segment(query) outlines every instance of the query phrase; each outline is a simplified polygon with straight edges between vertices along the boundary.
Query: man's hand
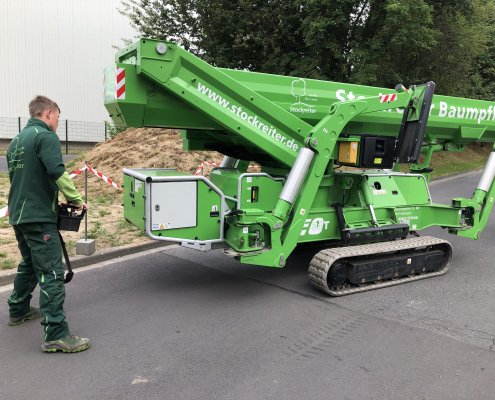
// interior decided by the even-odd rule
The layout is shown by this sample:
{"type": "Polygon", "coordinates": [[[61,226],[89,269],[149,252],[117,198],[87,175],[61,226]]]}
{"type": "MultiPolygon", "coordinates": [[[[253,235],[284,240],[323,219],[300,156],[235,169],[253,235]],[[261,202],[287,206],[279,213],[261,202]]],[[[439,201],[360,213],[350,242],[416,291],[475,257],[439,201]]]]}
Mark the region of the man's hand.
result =
{"type": "Polygon", "coordinates": [[[77,209],[88,210],[88,205],[85,203],[75,205],[77,204],[75,204],[69,203],[69,206],[71,206],[77,209]]]}
{"type": "Polygon", "coordinates": [[[60,206],[72,208],[80,210],[80,209],[84,210],[88,210],[88,206],[86,203],[78,204],[61,202],[60,205],[60,206]]]}

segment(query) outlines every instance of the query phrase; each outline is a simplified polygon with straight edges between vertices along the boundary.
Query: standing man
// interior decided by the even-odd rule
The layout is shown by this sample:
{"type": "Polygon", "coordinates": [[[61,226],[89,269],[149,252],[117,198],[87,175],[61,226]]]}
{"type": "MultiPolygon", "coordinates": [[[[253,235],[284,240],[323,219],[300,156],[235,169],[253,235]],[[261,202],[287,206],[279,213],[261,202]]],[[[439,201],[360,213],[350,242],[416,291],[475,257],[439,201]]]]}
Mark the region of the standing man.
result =
{"type": "Polygon", "coordinates": [[[13,227],[22,257],[14,283],[14,289],[8,301],[10,318],[7,325],[16,326],[27,320],[41,318],[45,334],[41,349],[46,352],[61,351],[71,353],[83,351],[90,347],[89,339],[70,335],[63,307],[65,298],[64,279],[64,268],[62,262],[61,244],[57,228],[59,190],[63,193],[67,201],[77,207],[87,208],[65,169],[62,157],[59,139],[55,132],[58,126],[60,110],[55,102],[44,96],[36,96],[29,104],[30,119],[25,127],[11,142],[7,151],[7,160],[11,185],[8,199],[9,221],[13,227]],[[40,309],[30,306],[33,289],[40,284],[40,309]]]}

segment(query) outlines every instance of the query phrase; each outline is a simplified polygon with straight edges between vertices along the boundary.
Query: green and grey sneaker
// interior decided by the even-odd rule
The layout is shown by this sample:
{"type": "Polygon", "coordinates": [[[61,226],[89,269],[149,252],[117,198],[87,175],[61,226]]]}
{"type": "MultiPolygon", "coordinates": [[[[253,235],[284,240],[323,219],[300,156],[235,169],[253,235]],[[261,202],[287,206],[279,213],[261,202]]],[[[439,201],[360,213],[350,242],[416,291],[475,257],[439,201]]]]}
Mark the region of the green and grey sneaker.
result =
{"type": "Polygon", "coordinates": [[[47,352],[54,352],[61,351],[65,353],[73,353],[80,352],[86,350],[90,347],[90,343],[89,339],[85,338],[81,338],[73,335],[70,335],[60,339],[52,341],[47,341],[43,343],[41,347],[42,351],[47,352]]]}
{"type": "Polygon", "coordinates": [[[10,326],[15,326],[20,324],[27,320],[29,320],[36,319],[42,317],[42,313],[40,311],[37,307],[31,307],[29,312],[24,315],[25,316],[17,317],[9,317],[8,324],[10,326]]]}

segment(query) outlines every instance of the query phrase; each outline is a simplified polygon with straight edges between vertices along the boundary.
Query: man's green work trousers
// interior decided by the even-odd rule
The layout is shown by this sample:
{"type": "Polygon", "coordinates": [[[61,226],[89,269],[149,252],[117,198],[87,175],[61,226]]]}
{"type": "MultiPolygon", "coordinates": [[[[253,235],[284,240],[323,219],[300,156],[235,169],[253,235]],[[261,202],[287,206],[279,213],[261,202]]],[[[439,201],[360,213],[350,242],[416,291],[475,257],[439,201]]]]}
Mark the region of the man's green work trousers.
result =
{"type": "Polygon", "coordinates": [[[56,224],[50,223],[27,223],[13,226],[23,261],[18,265],[18,269],[14,284],[14,290],[8,301],[10,317],[20,317],[29,312],[32,293],[38,282],[40,286],[40,310],[43,315],[42,323],[45,333],[45,342],[59,339],[69,335],[69,331],[63,308],[65,298],[64,277],[64,268],[62,260],[61,244],[56,224]]]}

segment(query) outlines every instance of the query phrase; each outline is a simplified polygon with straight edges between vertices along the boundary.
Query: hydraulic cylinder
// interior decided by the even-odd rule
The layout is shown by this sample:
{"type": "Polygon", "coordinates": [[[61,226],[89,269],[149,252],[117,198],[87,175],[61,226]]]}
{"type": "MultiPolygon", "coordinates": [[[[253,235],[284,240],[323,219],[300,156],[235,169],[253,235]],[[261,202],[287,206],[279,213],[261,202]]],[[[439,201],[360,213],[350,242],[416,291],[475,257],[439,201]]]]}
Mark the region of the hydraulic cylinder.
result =
{"type": "Polygon", "coordinates": [[[492,185],[493,181],[495,177],[495,152],[491,152],[486,164],[482,175],[478,184],[475,192],[473,197],[478,203],[482,204],[486,195],[489,191],[492,185]]]}
{"type": "Polygon", "coordinates": [[[315,154],[310,148],[303,148],[300,152],[283,188],[276,207],[274,211],[274,215],[282,220],[286,217],[298,194],[305,179],[310,165],[315,154]]]}

